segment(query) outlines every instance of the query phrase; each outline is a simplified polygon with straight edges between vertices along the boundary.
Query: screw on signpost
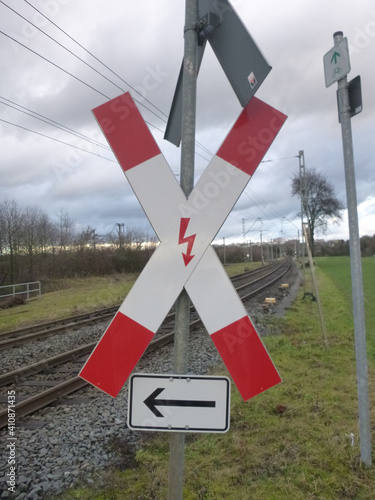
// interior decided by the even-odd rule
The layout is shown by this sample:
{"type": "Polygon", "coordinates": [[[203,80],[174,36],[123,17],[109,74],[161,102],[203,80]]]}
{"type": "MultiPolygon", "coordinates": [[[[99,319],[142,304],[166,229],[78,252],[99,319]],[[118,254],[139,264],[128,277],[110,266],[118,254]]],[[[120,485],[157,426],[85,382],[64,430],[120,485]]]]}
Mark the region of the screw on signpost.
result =
{"type": "MultiPolygon", "coordinates": [[[[181,187],[187,197],[193,189],[194,185],[195,126],[196,118],[196,83],[197,75],[198,19],[198,0],[186,0],[185,8],[184,49],[182,104],[182,131],[181,154],[181,187]]],[[[183,374],[187,372],[188,366],[188,352],[190,301],[187,291],[183,290],[176,302],[175,338],[174,343],[174,369],[177,374],[183,374]]],[[[169,481],[168,500],[178,500],[183,498],[183,479],[184,461],[185,433],[180,432],[171,434],[170,445],[169,474],[169,481]]]]}
{"type": "MultiPolygon", "coordinates": [[[[364,303],[361,256],[357,206],[356,187],[351,122],[352,113],[349,96],[349,87],[346,76],[347,70],[344,76],[337,81],[338,109],[342,132],[343,149],[346,185],[349,228],[349,232],[352,290],[356,356],[360,438],[361,460],[364,465],[371,466],[371,441],[370,414],[368,390],[367,360],[364,303]]],[[[350,71],[349,53],[337,48],[346,42],[341,31],[333,34],[335,46],[330,53],[325,65],[335,66],[334,71],[339,68],[339,74],[343,74],[342,68],[338,66],[339,60],[347,58],[347,67],[350,71]]]]}

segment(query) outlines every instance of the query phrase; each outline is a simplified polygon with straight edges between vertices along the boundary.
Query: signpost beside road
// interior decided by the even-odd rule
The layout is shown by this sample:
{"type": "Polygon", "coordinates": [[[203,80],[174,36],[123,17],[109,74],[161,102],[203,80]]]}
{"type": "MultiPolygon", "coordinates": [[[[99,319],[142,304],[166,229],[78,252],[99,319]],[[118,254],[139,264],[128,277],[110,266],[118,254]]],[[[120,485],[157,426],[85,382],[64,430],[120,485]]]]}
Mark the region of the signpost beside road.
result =
{"type": "MultiPolygon", "coordinates": [[[[371,440],[370,409],[368,391],[368,383],[364,299],[363,288],[361,254],[358,217],[354,160],[351,125],[351,118],[356,112],[352,109],[349,92],[349,87],[346,75],[350,70],[350,65],[347,40],[340,31],[333,34],[335,46],[323,58],[326,83],[327,87],[336,81],[338,82],[337,95],[339,118],[341,124],[346,185],[349,228],[349,237],[352,287],[353,313],[355,332],[355,340],[357,375],[359,417],[361,460],[365,465],[370,466],[372,462],[371,453],[371,440]]],[[[362,102],[354,99],[357,112],[362,109],[362,102]]],[[[358,88],[358,79],[355,84],[358,88]]]]}
{"type": "Polygon", "coordinates": [[[228,431],[230,423],[230,380],[226,377],[215,377],[188,375],[168,375],[134,374],[130,377],[129,384],[128,411],[128,426],[134,430],[185,432],[201,432],[220,433],[228,431]]]}

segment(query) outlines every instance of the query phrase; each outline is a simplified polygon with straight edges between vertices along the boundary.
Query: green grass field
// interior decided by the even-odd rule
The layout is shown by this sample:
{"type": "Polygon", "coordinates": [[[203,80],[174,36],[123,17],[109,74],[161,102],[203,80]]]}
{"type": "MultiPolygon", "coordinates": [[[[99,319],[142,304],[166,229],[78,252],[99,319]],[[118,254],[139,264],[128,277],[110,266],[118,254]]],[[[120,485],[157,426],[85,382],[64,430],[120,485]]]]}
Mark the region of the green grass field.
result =
{"type": "Polygon", "coordinates": [[[48,285],[49,291],[44,294],[42,282],[42,296],[32,300],[21,306],[0,310],[0,332],[8,331],[26,326],[30,324],[36,324],[50,321],[97,309],[120,304],[130,289],[137,275],[116,275],[104,277],[81,278],[76,280],[68,279],[60,280],[48,285]]]}
{"type": "MultiPolygon", "coordinates": [[[[284,318],[278,320],[270,315],[263,317],[270,333],[264,341],[283,379],[281,384],[247,402],[243,402],[236,388],[232,386],[231,427],[228,433],[222,435],[208,434],[188,436],[185,454],[184,500],[373,500],[375,496],[375,474],[373,468],[367,469],[360,462],[354,331],[351,309],[350,262],[348,258],[329,258],[316,259],[318,278],[328,337],[328,348],[323,344],[316,303],[309,299],[301,300],[305,291],[311,291],[308,273],[298,296],[284,318]]],[[[134,456],[132,466],[122,471],[107,471],[93,489],[82,487],[68,492],[60,498],[66,500],[80,499],[91,500],[161,500],[166,498],[168,486],[168,468],[169,436],[162,433],[152,433],[134,456]]],[[[372,430],[375,424],[375,398],[374,389],[375,309],[372,304],[375,281],[375,258],[363,259],[372,424],[372,430]]],[[[227,374],[221,365],[214,374],[227,374]]],[[[124,457],[129,451],[124,448],[124,457]]]]}

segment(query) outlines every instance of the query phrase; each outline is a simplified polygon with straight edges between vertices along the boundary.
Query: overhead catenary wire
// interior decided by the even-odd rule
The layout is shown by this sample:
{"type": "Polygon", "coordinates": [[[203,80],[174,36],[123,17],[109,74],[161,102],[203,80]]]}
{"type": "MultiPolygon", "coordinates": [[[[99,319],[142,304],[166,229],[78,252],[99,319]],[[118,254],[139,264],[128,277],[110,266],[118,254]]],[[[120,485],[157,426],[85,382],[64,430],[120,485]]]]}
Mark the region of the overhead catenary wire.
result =
{"type": "MultiPolygon", "coordinates": [[[[110,68],[102,61],[59,26],[50,19],[42,12],[34,6],[29,1],[24,0],[27,4],[66,36],[80,47],[104,67],[118,78],[157,110],[165,117],[168,116],[142,94],[119,75],[110,68]]],[[[125,90],[95,68],[69,49],[18,12],[0,0],[1,5],[2,4],[31,25],[68,52],[119,89],[123,91],[125,90]]],[[[44,56],[33,50],[2,31],[0,33],[12,40],[46,61],[108,99],[110,99],[110,97],[71,73],[44,56]]],[[[196,145],[212,157],[213,155],[207,148],[196,141],[196,145]]],[[[141,105],[160,119],[166,121],[142,103],[134,99],[141,105]]],[[[146,123],[162,133],[165,133],[162,129],[149,122],[146,123]]],[[[269,160],[263,160],[264,163],[274,161],[273,158],[269,160]]],[[[197,155],[207,160],[204,156],[197,152],[197,155]]],[[[292,158],[294,157],[279,158],[280,160],[292,158]]],[[[83,136],[84,139],[93,142],[88,138],[83,136]]],[[[74,131],[73,135],[81,133],[74,131]]],[[[45,137],[52,138],[45,134],[45,137]]],[[[99,144],[101,148],[106,146],[104,146],[99,144]]],[[[74,145],[66,144],[72,147],[74,145]]],[[[47,119],[52,122],[54,120],[47,119]]],[[[55,126],[58,128],[60,124],[55,126]]],[[[69,127],[62,126],[67,129],[69,127]]],[[[36,132],[29,129],[32,132],[36,132]]],[[[11,122],[6,122],[10,124],[11,122]]]]}
{"type": "MultiPolygon", "coordinates": [[[[100,59],[80,43],[76,39],[70,35],[47,16],[33,5],[27,0],[24,0],[28,5],[42,16],[49,22],[54,26],[67,37],[81,48],[98,62],[109,71],[118,78],[143,99],[151,105],[160,113],[167,119],[167,115],[149,100],[134,87],[117,73],[114,71],[100,59]]],[[[119,86],[118,88],[122,90],[119,86]]]]}
{"type": "Polygon", "coordinates": [[[33,111],[10,100],[0,95],[0,99],[7,101],[9,102],[3,102],[0,100],[0,104],[2,104],[16,110],[29,116],[33,118],[41,121],[49,125],[51,125],[65,132],[67,132],[79,138],[87,141],[97,146],[105,149],[111,151],[110,147],[104,144],[98,142],[89,137],[84,135],[77,131],[76,131],[42,115],[33,111]],[[21,107],[23,109],[17,109],[21,107]]]}
{"type": "Polygon", "coordinates": [[[24,130],[38,135],[43,137],[54,141],[79,150],[89,154],[91,154],[95,156],[112,162],[117,163],[117,160],[111,159],[94,152],[66,142],[62,140],[47,135],[42,133],[23,126],[0,118],[1,123],[2,122],[24,130]]]}
{"type": "MultiPolygon", "coordinates": [[[[158,115],[133,96],[133,98],[138,104],[142,106],[157,117],[166,123],[169,116],[165,113],[128,82],[85,47],[49,18],[42,12],[26,0],[24,0],[27,4],[42,16],[67,37],[103,66],[144,100],[156,109],[163,117],[158,115]]],[[[77,55],[33,23],[13,9],[8,6],[1,0],[0,2],[9,8],[15,13],[21,17],[45,35],[93,70],[108,81],[114,85],[123,92],[125,92],[125,90],[77,55]]],[[[213,153],[198,141],[195,141],[198,147],[199,147],[212,158],[213,153]]],[[[199,156],[203,157],[200,153],[195,153],[199,156]]],[[[156,129],[158,128],[154,125],[153,125],[156,129]]]]}
{"type": "MultiPolygon", "coordinates": [[[[9,6],[0,0],[0,3],[7,7],[9,9],[43,34],[70,54],[109,82],[123,92],[125,92],[125,90],[98,70],[88,63],[83,59],[53,37],[40,28],[14,9],[9,6]]],[[[152,113],[158,118],[161,118],[156,113],[145,106],[141,102],[136,99],[134,99],[137,103],[145,107],[148,111],[152,113]]],[[[150,101],[146,101],[149,102],[152,104],[150,101]]]]}
{"type": "MultiPolygon", "coordinates": [[[[77,45],[98,62],[111,73],[115,76],[143,99],[156,109],[161,114],[166,118],[161,118],[165,123],[168,119],[168,115],[148,99],[132,85],[113,70],[94,54],[85,47],[73,37],[64,30],[33,5],[27,0],[24,0],[28,5],[41,15],[67,37],[77,45]]],[[[195,141],[197,145],[204,151],[212,157],[213,153],[207,148],[198,141],[195,141]]],[[[133,98],[137,102],[150,111],[145,105],[133,98]]],[[[115,84],[119,89],[124,90],[115,84]]],[[[105,77],[102,73],[98,73],[105,77]]],[[[39,29],[38,27],[35,28],[39,29]]]]}
{"type": "MultiPolygon", "coordinates": [[[[31,117],[39,120],[45,123],[53,126],[65,132],[67,132],[79,138],[87,141],[99,147],[101,147],[109,151],[111,151],[110,147],[104,144],[98,142],[89,137],[62,124],[40,114],[11,100],[4,97],[0,95],[0,99],[7,102],[3,102],[0,100],[0,104],[2,104],[25,114],[31,117]]],[[[165,134],[163,130],[151,123],[145,120],[145,123],[154,128],[163,134],[165,134]]],[[[19,126],[18,125],[9,121],[7,123],[15,126],[19,126]]],[[[26,129],[32,132],[38,134],[38,132],[31,129],[26,129]]],[[[49,138],[53,140],[51,136],[44,135],[44,137],[49,138]]],[[[71,147],[76,147],[74,144],[70,144],[71,147]]],[[[106,157],[101,156],[101,158],[106,159],[106,157]]],[[[78,150],[82,148],[77,147],[78,150]]]]}
{"type": "MultiPolygon", "coordinates": [[[[281,217],[280,214],[275,211],[269,204],[269,203],[260,196],[252,189],[250,185],[248,185],[242,194],[246,196],[255,203],[256,208],[260,210],[265,216],[266,220],[271,218],[275,219],[279,219],[281,217]]],[[[292,156],[285,157],[279,158],[274,158],[266,160],[262,160],[261,163],[268,163],[270,162],[286,160],[299,157],[297,154],[292,156]]]]}
{"type": "MultiPolygon", "coordinates": [[[[18,41],[14,38],[0,30],[0,34],[1,34],[7,37],[41,58],[62,71],[75,79],[90,88],[104,97],[108,100],[111,98],[97,89],[73,74],[67,70],[66,70],[49,59],[30,48],[18,41]]],[[[152,124],[148,122],[151,126],[164,133],[161,129],[152,124]]],[[[197,151],[196,154],[200,156],[205,159],[207,159],[199,153],[197,151]]],[[[10,122],[6,122],[5,120],[1,120],[6,123],[13,124],[10,122]]],[[[29,129],[25,128],[23,129],[28,130],[34,132],[29,129]]],[[[49,137],[46,134],[45,137],[49,137]]],[[[42,133],[38,135],[43,135],[42,133]]]]}
{"type": "MultiPolygon", "coordinates": [[[[93,155],[99,158],[113,162],[118,164],[117,160],[106,157],[94,152],[56,138],[29,128],[4,119],[0,119],[0,121],[7,124],[24,130],[65,145],[93,155]]],[[[92,143],[97,146],[106,147],[100,144],[93,141],[89,138],[82,136],[82,139],[86,140],[92,143]]],[[[145,123],[154,128],[162,133],[165,132],[151,123],[146,121],[145,123]]],[[[198,153],[195,153],[205,159],[203,156],[198,153]]],[[[76,133],[70,132],[72,135],[76,135],[76,133]]],[[[0,100],[0,104],[5,104],[7,103],[2,103],[0,100]]],[[[58,126],[50,124],[58,128],[58,126]]],[[[105,149],[111,150],[109,147],[105,149]]],[[[33,116],[31,113],[30,115],[32,118],[33,116]]]]}
{"type": "Polygon", "coordinates": [[[13,37],[6,33],[0,30],[0,34],[8,38],[26,49],[44,60],[55,67],[59,69],[70,76],[86,86],[104,97],[108,100],[111,98],[105,94],[73,74],[67,70],[63,68],[46,57],[17,40],[13,37]]]}

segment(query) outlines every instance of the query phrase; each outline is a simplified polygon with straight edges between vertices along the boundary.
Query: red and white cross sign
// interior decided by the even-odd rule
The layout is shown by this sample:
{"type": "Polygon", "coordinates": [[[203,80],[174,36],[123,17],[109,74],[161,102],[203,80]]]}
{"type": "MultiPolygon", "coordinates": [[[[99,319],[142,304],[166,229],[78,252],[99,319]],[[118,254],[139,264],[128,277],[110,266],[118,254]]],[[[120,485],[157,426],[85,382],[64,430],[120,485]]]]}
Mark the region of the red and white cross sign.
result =
{"type": "Polygon", "coordinates": [[[280,378],[244,307],[210,244],[253,174],[287,117],[254,97],[243,111],[217,153],[210,162],[187,200],[129,94],[127,93],[93,110],[94,114],[132,187],[161,242],[119,309],[117,313],[80,373],[81,377],[111,395],[116,396],[145,350],[184,286],[245,401],[280,382],[280,378]]]}

